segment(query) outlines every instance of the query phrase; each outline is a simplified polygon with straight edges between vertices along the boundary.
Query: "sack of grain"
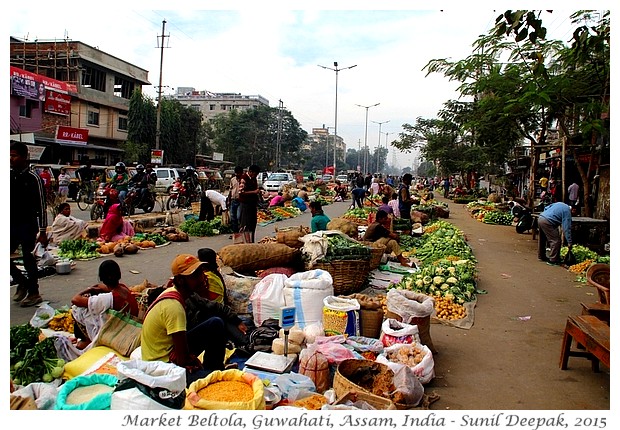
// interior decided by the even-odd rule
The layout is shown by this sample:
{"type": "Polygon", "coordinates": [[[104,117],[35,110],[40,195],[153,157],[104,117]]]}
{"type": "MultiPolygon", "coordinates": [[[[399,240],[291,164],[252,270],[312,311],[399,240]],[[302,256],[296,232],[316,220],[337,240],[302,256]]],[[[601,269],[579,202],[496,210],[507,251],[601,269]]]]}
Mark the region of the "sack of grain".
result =
{"type": "Polygon", "coordinates": [[[299,250],[280,243],[248,243],[244,244],[236,244],[223,247],[218,253],[224,265],[229,266],[234,270],[241,273],[252,273],[258,270],[262,270],[274,267],[291,265],[299,255],[299,250]]]}
{"type": "Polygon", "coordinates": [[[184,409],[189,410],[265,410],[264,386],[263,382],[258,376],[235,369],[221,371],[213,371],[205,378],[192,382],[188,388],[186,401],[184,409]]]}
{"type": "Polygon", "coordinates": [[[88,375],[84,375],[71,379],[61,386],[58,393],[55,409],[60,410],[109,410],[113,391],[118,379],[116,376],[108,374],[92,374],[88,375]]]}
{"type": "Polygon", "coordinates": [[[360,332],[359,319],[359,315],[360,303],[355,299],[349,299],[333,296],[328,296],[323,299],[323,325],[326,336],[348,335],[349,336],[359,336],[360,332]]]}
{"type": "Polygon", "coordinates": [[[333,218],[327,225],[327,230],[339,230],[347,235],[352,238],[357,239],[358,235],[358,230],[357,225],[345,219],[341,218],[333,218]]]}
{"type": "Polygon", "coordinates": [[[307,326],[318,322],[322,322],[323,300],[325,297],[333,295],[333,281],[329,272],[320,269],[308,270],[310,271],[300,272],[295,274],[285,280],[284,285],[283,293],[286,306],[296,306],[296,326],[303,329],[307,326]]]}
{"type": "Polygon", "coordinates": [[[304,236],[310,232],[308,228],[303,226],[297,227],[290,227],[282,229],[275,228],[276,234],[276,239],[278,243],[282,243],[290,247],[299,249],[303,246],[304,242],[300,241],[299,238],[304,236]]]}

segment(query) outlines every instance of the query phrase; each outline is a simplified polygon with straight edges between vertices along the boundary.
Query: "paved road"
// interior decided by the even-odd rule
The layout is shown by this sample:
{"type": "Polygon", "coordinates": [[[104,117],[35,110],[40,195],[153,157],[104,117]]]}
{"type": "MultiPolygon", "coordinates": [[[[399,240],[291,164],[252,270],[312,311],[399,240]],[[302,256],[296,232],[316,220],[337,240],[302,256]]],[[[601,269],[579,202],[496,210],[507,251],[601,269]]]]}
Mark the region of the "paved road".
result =
{"type": "MultiPolygon", "coordinates": [[[[592,302],[596,300],[594,288],[575,282],[575,276],[560,267],[550,267],[536,260],[536,243],[529,234],[518,235],[513,227],[487,225],[473,220],[462,205],[451,204],[450,221],[463,230],[477,258],[479,272],[478,287],[489,293],[478,296],[474,325],[469,331],[438,324],[431,325],[431,337],[439,353],[434,357],[436,378],[425,388],[426,392],[436,392],[441,398],[430,408],[445,410],[528,410],[558,416],[552,411],[577,410],[610,410],[610,372],[603,367],[601,373],[593,373],[589,361],[582,358],[570,358],[568,370],[559,370],[560,347],[567,316],[581,313],[580,302],[592,302]]],[[[216,249],[230,243],[227,236],[219,236],[201,239],[192,238],[188,243],[173,243],[168,246],[117,259],[122,268],[123,280],[128,286],[147,280],[161,284],[169,275],[169,263],[176,254],[184,252],[195,253],[198,248],[207,246],[216,249]]],[[[57,275],[41,280],[41,294],[55,307],[67,304],[74,292],[97,281],[96,272],[101,259],[79,263],[74,272],[67,276],[57,275]]],[[[300,217],[259,228],[257,237],[273,236],[275,227],[309,225],[310,213],[300,217]]],[[[24,323],[30,319],[33,308],[24,309],[11,302],[10,309],[11,324],[24,323]]],[[[344,213],[349,203],[344,202],[326,206],[326,213],[331,217],[344,213]]]]}

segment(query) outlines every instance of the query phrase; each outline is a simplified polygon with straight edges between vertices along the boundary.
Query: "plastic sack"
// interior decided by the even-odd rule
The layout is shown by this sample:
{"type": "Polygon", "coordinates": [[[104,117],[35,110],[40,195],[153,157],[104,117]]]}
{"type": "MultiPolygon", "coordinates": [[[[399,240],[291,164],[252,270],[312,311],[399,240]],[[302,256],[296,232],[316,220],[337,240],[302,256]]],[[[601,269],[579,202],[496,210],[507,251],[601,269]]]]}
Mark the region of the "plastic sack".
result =
{"type": "MultiPolygon", "coordinates": [[[[319,338],[316,339],[317,351],[321,352],[327,359],[330,365],[337,365],[344,360],[349,359],[355,359],[360,358],[352,350],[343,345],[344,339],[339,342],[321,342],[319,338]]],[[[335,339],[341,336],[334,336],[335,339]]]]}
{"type": "Polygon", "coordinates": [[[290,401],[294,401],[298,399],[306,397],[309,395],[316,393],[316,386],[310,377],[294,372],[289,372],[291,373],[279,375],[274,382],[281,390],[283,398],[286,398],[290,401]]]}
{"type": "Polygon", "coordinates": [[[95,395],[87,401],[77,404],[67,404],[67,398],[74,389],[101,384],[113,387],[117,384],[118,380],[115,376],[108,374],[90,374],[92,375],[81,376],[71,379],[62,385],[59,390],[55,408],[57,410],[109,410],[111,405],[112,391],[95,395]]]}
{"type": "Polygon", "coordinates": [[[323,321],[323,298],[333,295],[333,281],[331,275],[327,271],[316,269],[307,271],[296,273],[285,280],[283,292],[286,306],[295,306],[296,310],[296,326],[303,329],[308,325],[323,321]]]}
{"type": "Polygon", "coordinates": [[[308,377],[313,381],[317,392],[322,393],[326,391],[331,385],[329,363],[327,359],[322,353],[318,351],[316,345],[310,345],[310,346],[302,350],[299,357],[299,373],[308,377]]]}
{"type": "Polygon", "coordinates": [[[334,296],[328,296],[323,299],[323,327],[327,336],[346,334],[350,336],[359,336],[360,332],[359,317],[360,303],[355,299],[351,299],[334,296]]]}
{"type": "Polygon", "coordinates": [[[395,344],[395,345],[385,348],[384,352],[377,357],[376,362],[382,363],[387,365],[395,372],[400,366],[405,365],[410,368],[418,379],[423,384],[427,384],[435,377],[434,366],[434,361],[432,353],[427,346],[420,344],[395,344]],[[416,349],[424,355],[418,363],[410,364],[406,364],[401,361],[406,361],[406,357],[411,357],[407,351],[411,351],[412,349],[416,349]]]}
{"type": "Polygon", "coordinates": [[[35,382],[14,391],[11,395],[14,396],[26,398],[32,398],[34,401],[38,410],[53,410],[55,407],[60,385],[62,381],[59,378],[49,383],[35,382]]]}
{"type": "Polygon", "coordinates": [[[399,289],[390,289],[387,293],[387,310],[400,316],[403,322],[408,323],[414,318],[418,318],[430,316],[434,309],[434,299],[427,295],[407,290],[399,289]]]}
{"type": "Polygon", "coordinates": [[[571,249],[568,249],[563,261],[563,264],[567,266],[571,266],[577,264],[577,260],[574,254],[571,249]]]}
{"type": "Polygon", "coordinates": [[[382,342],[377,339],[360,336],[351,336],[346,339],[345,343],[350,346],[356,351],[360,353],[367,352],[372,352],[378,354],[384,351],[384,346],[382,342]]]}
{"type": "Polygon", "coordinates": [[[387,347],[397,344],[403,344],[420,343],[419,333],[416,325],[412,325],[400,322],[394,319],[389,318],[383,321],[381,329],[380,339],[384,346],[387,347]]]}
{"type": "Polygon", "coordinates": [[[117,363],[117,371],[119,379],[119,383],[112,395],[111,404],[111,410],[148,410],[171,409],[182,409],[185,403],[186,375],[185,368],[169,363],[158,361],[129,360],[117,363]]]}
{"type": "Polygon", "coordinates": [[[324,329],[321,321],[315,323],[306,325],[303,330],[305,337],[306,344],[310,344],[314,343],[317,337],[321,337],[325,335],[324,329]]]}
{"type": "Polygon", "coordinates": [[[280,311],[281,307],[286,305],[283,293],[286,278],[286,275],[280,274],[272,274],[265,277],[256,284],[250,296],[250,300],[252,307],[253,319],[256,326],[259,327],[263,321],[272,318],[279,319],[280,311]]]}
{"type": "Polygon", "coordinates": [[[38,307],[30,321],[30,325],[37,328],[41,328],[46,326],[53,318],[55,314],[55,310],[47,303],[43,303],[38,307]]]}
{"type": "Polygon", "coordinates": [[[257,376],[253,374],[234,369],[222,371],[213,371],[206,377],[195,381],[191,383],[187,390],[187,397],[184,409],[215,410],[264,410],[266,406],[264,394],[264,386],[262,380],[257,376]],[[251,400],[245,401],[232,401],[228,402],[209,400],[202,398],[197,392],[209,385],[221,381],[241,381],[246,383],[253,389],[253,396],[251,400]]]}

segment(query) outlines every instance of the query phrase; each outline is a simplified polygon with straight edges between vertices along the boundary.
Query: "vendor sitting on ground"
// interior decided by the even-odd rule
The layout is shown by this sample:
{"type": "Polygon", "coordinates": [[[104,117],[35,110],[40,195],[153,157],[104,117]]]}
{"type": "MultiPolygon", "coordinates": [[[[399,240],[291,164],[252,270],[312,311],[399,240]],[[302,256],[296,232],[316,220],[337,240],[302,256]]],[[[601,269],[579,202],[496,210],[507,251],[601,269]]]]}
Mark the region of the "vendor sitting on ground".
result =
{"type": "Polygon", "coordinates": [[[121,312],[125,312],[137,318],[139,311],[138,304],[134,296],[127,286],[120,282],[121,276],[121,270],[118,264],[113,260],[107,260],[100,263],[98,277],[101,282],[76,294],[71,301],[73,306],[71,310],[74,320],[74,326],[75,346],[81,350],[90,349],[91,341],[96,338],[105,322],[108,308],[121,312]]]}
{"type": "Polygon", "coordinates": [[[348,188],[347,185],[343,185],[340,181],[336,180],[336,187],[334,188],[338,201],[345,201],[347,197],[348,192],[348,188]]]}
{"type": "Polygon", "coordinates": [[[121,205],[118,203],[114,203],[109,209],[106,217],[100,229],[99,240],[107,242],[115,242],[123,239],[128,236],[131,237],[135,235],[135,231],[131,223],[123,218],[121,214],[121,205]]]}
{"type": "Polygon", "coordinates": [[[327,225],[330,221],[329,217],[324,214],[321,203],[317,201],[313,201],[309,203],[309,205],[312,216],[311,223],[311,232],[314,233],[320,231],[327,230],[327,225]]]}
{"type": "Polygon", "coordinates": [[[272,197],[269,203],[269,207],[283,207],[284,205],[284,199],[283,194],[280,190],[276,196],[272,197]]]}
{"type": "Polygon", "coordinates": [[[398,242],[399,238],[399,235],[388,230],[389,222],[388,213],[382,210],[377,210],[375,221],[369,225],[364,236],[364,241],[385,245],[385,253],[388,254],[394,253],[402,266],[410,266],[409,260],[402,255],[402,252],[398,242]]]}
{"type": "MultiPolygon", "coordinates": [[[[174,277],[174,286],[162,292],[149,307],[144,320],[141,335],[141,346],[142,360],[171,362],[186,369],[186,382],[188,387],[193,381],[206,377],[212,370],[224,370],[226,339],[225,323],[220,316],[206,316],[194,327],[190,326],[185,302],[194,294],[204,290],[205,284],[204,272],[206,264],[191,254],[181,254],[176,256],[171,265],[171,270],[174,277]],[[204,353],[203,363],[197,357],[203,353],[204,353]]],[[[242,330],[242,322],[238,327],[242,330]]],[[[218,304],[207,300],[208,303],[218,304]]]]}
{"type": "Polygon", "coordinates": [[[85,231],[88,226],[87,222],[71,216],[71,209],[69,203],[60,203],[58,210],[58,214],[55,218],[51,227],[51,234],[50,243],[57,245],[64,240],[74,240],[85,236],[85,231]]]}
{"type": "Polygon", "coordinates": [[[304,212],[307,208],[307,207],[306,203],[302,197],[298,196],[292,200],[292,206],[297,208],[302,212],[304,212]]]}

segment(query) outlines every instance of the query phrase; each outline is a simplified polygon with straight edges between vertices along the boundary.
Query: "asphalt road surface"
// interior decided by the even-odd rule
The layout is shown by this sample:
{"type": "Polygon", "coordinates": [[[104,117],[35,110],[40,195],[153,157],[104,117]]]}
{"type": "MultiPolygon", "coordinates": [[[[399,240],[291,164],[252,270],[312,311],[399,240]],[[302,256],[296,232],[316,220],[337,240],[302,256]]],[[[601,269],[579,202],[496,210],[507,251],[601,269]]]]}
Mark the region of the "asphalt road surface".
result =
{"type": "MultiPolygon", "coordinates": [[[[424,388],[427,393],[436,392],[441,398],[431,405],[431,409],[452,410],[522,410],[547,411],[578,410],[610,410],[610,371],[602,365],[599,373],[592,372],[590,360],[573,356],[569,361],[567,370],[559,370],[560,349],[567,316],[581,314],[581,302],[591,303],[597,300],[594,288],[576,281],[575,275],[560,267],[551,267],[537,260],[537,244],[529,234],[517,234],[514,227],[483,224],[472,219],[463,206],[449,202],[451,212],[448,220],[463,230],[478,260],[478,288],[489,292],[478,296],[474,324],[470,329],[461,329],[439,324],[431,324],[431,336],[439,354],[434,356],[436,377],[424,388]]],[[[164,283],[170,273],[170,263],[177,253],[195,253],[200,247],[210,247],[217,250],[231,242],[226,234],[207,238],[192,238],[187,243],[173,243],[161,248],[142,251],[135,255],[118,258],[123,274],[123,282],[130,286],[141,283],[145,279],[157,284],[164,283]]],[[[68,304],[73,293],[97,282],[97,268],[102,259],[79,263],[71,275],[56,275],[40,280],[42,297],[55,307],[68,304]]],[[[309,225],[311,215],[307,212],[300,217],[257,228],[257,240],[265,236],[274,236],[274,227],[309,225]]],[[[21,308],[11,300],[9,321],[12,325],[28,321],[34,312],[34,308],[21,308]]],[[[351,201],[325,206],[326,214],[332,218],[344,213],[351,201]]]]}

